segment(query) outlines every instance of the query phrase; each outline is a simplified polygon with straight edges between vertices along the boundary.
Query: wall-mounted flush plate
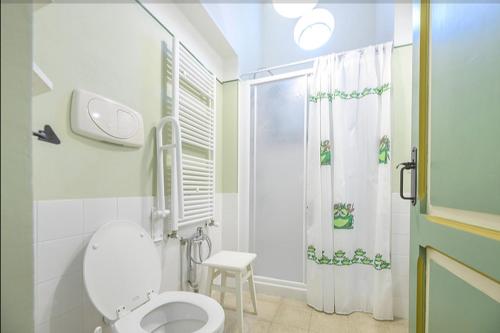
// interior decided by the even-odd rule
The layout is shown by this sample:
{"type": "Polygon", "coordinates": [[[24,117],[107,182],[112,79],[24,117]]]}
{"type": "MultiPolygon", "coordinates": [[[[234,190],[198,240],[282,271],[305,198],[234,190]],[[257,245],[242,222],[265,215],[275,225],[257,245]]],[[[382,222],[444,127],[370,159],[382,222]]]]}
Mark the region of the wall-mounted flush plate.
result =
{"type": "Polygon", "coordinates": [[[75,133],[98,140],[126,146],[139,147],[143,145],[144,141],[143,119],[141,114],[126,106],[109,99],[81,89],[77,89],[73,91],[71,110],[71,128],[75,133]]]}

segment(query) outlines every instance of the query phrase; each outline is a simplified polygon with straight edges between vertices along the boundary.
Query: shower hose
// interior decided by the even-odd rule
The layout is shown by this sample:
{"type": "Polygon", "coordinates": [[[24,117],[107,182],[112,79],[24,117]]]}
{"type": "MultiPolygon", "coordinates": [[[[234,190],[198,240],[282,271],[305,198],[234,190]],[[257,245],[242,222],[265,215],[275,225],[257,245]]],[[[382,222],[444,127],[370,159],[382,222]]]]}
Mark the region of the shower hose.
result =
{"type": "Polygon", "coordinates": [[[202,227],[198,227],[196,231],[187,241],[187,245],[186,254],[188,266],[188,283],[190,287],[193,291],[197,292],[199,291],[199,287],[197,279],[197,266],[205,260],[210,257],[212,250],[212,246],[211,241],[208,235],[204,232],[202,227]],[[206,243],[208,248],[208,254],[204,257],[203,250],[203,244],[206,243]]]}

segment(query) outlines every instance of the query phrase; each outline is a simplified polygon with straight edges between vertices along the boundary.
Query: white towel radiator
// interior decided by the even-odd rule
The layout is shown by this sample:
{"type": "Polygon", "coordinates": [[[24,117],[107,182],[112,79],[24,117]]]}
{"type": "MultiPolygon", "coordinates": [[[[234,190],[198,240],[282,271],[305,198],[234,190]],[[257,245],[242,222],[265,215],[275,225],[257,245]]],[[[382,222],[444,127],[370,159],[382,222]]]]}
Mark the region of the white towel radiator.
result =
{"type": "MultiPolygon", "coordinates": [[[[156,128],[157,154],[157,206],[153,211],[152,235],[154,240],[162,240],[164,232],[164,221],[170,216],[170,234],[175,235],[179,227],[201,223],[210,223],[214,221],[215,201],[215,89],[216,77],[202,65],[185,46],[180,43],[174,38],[173,50],[171,58],[173,95],[172,100],[172,115],[162,118],[156,128]],[[166,208],[164,168],[164,155],[165,151],[172,151],[170,210],[166,208]],[[164,144],[162,134],[164,128],[169,122],[172,126],[172,144],[164,144]]],[[[168,58],[170,52],[164,52],[168,58]]]]}
{"type": "Polygon", "coordinates": [[[181,130],[181,141],[186,148],[183,152],[182,178],[184,208],[184,217],[179,219],[179,226],[193,225],[198,223],[214,221],[215,201],[215,101],[216,79],[214,75],[204,67],[186,47],[179,43],[175,51],[179,56],[179,94],[178,117],[181,130]]]}

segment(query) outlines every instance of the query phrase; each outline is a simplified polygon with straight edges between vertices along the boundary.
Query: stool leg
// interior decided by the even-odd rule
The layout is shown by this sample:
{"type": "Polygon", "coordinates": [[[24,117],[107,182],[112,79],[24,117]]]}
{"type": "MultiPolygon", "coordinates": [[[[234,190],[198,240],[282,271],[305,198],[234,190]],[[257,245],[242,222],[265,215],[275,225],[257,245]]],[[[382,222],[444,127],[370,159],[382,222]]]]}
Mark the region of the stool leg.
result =
{"type": "Polygon", "coordinates": [[[242,289],[242,284],[243,284],[241,272],[238,272],[235,277],[236,287],[235,285],[236,293],[236,309],[238,320],[239,333],[243,333],[243,310],[242,289]]]}
{"type": "Polygon", "coordinates": [[[208,267],[207,278],[207,284],[206,286],[207,296],[211,297],[212,293],[212,287],[214,272],[214,268],[210,267],[208,267]]]}
{"type": "Polygon", "coordinates": [[[224,306],[224,302],[225,294],[224,288],[226,288],[227,275],[225,271],[222,271],[221,274],[221,284],[220,299],[220,303],[223,307],[224,306]]]}
{"type": "Polygon", "coordinates": [[[257,314],[257,307],[256,292],[253,274],[253,270],[251,265],[250,264],[247,268],[250,273],[249,278],[248,276],[249,287],[251,295],[251,298],[255,314],[257,314]]]}

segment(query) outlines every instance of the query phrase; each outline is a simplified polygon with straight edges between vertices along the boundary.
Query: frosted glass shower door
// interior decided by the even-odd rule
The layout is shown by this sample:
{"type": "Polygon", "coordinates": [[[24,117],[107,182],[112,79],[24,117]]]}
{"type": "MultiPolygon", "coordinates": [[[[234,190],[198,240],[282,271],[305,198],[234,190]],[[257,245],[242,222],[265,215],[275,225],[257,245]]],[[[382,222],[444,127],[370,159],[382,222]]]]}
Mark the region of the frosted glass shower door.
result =
{"type": "Polygon", "coordinates": [[[251,189],[250,202],[250,250],[258,254],[255,266],[256,275],[271,278],[296,282],[304,282],[305,253],[304,248],[305,176],[305,126],[307,99],[307,77],[303,75],[251,85],[251,112],[252,130],[251,159],[252,166],[250,184],[251,189]]]}

